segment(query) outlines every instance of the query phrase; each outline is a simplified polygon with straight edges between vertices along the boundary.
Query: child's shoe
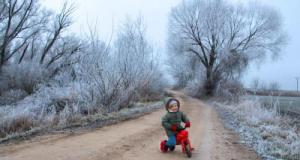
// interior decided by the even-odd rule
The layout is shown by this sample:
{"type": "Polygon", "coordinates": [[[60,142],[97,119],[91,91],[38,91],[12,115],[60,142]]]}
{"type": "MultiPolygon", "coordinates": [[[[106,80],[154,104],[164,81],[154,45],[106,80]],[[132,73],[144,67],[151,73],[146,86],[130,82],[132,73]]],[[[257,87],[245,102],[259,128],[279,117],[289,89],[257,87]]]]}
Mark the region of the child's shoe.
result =
{"type": "Polygon", "coordinates": [[[168,150],[168,146],[166,144],[167,141],[165,140],[163,141],[161,141],[160,146],[161,151],[163,152],[167,152],[168,150]]]}
{"type": "Polygon", "coordinates": [[[175,150],[175,146],[173,146],[169,147],[170,152],[171,151],[174,151],[175,150]]]}

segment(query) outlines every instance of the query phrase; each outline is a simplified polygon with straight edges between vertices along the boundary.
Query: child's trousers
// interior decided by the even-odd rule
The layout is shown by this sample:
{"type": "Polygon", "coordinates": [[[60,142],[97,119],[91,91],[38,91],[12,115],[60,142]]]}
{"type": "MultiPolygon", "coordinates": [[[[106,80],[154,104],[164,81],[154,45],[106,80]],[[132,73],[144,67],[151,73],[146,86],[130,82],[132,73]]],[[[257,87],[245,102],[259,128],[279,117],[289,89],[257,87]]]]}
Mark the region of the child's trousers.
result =
{"type": "Polygon", "coordinates": [[[168,141],[166,143],[167,146],[171,147],[176,145],[176,136],[174,135],[172,135],[168,137],[168,141]]]}

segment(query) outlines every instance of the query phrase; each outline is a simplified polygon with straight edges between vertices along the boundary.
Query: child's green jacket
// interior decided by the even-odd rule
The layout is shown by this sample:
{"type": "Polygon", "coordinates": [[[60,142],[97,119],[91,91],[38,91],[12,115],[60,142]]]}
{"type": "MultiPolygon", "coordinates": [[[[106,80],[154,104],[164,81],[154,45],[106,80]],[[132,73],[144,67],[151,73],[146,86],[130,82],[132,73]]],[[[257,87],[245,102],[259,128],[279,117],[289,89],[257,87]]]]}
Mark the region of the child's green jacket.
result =
{"type": "Polygon", "coordinates": [[[168,136],[171,136],[177,133],[177,132],[178,131],[184,128],[181,126],[181,122],[189,122],[189,120],[185,114],[183,112],[179,111],[177,112],[167,112],[165,116],[162,117],[162,125],[164,128],[168,136]],[[176,131],[172,131],[171,128],[172,124],[173,125],[175,124],[177,128],[177,130],[177,131],[176,131]]]}

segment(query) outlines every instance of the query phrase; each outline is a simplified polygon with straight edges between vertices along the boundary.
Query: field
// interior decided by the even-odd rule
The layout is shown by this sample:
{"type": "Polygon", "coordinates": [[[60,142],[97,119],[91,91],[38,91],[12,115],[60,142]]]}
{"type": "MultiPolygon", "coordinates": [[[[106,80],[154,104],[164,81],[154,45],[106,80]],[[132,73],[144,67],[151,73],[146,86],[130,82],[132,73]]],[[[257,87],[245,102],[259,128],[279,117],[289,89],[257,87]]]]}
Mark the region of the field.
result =
{"type": "Polygon", "coordinates": [[[300,97],[292,97],[274,96],[261,96],[249,95],[244,98],[249,99],[251,99],[260,101],[264,106],[274,107],[279,111],[282,113],[288,113],[300,115],[300,97]]]}

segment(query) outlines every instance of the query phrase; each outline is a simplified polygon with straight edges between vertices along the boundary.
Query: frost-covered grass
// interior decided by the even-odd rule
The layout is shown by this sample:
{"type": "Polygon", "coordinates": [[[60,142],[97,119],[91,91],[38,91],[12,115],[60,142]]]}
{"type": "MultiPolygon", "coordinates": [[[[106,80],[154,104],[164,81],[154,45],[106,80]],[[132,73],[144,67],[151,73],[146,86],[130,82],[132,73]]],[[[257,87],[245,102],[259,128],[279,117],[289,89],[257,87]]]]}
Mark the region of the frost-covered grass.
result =
{"type": "Polygon", "coordinates": [[[279,111],[283,113],[291,113],[300,114],[300,97],[296,97],[278,96],[268,96],[250,95],[243,98],[248,99],[256,100],[260,101],[263,105],[268,106],[272,106],[276,105],[276,106],[278,110],[279,111]]]}
{"type": "Polygon", "coordinates": [[[297,126],[293,122],[292,118],[288,116],[282,116],[276,112],[276,108],[267,108],[263,107],[259,101],[251,100],[246,100],[237,104],[215,103],[219,112],[221,116],[225,121],[227,125],[236,131],[240,134],[244,142],[252,147],[265,159],[300,159],[300,136],[299,129],[297,132],[297,126]]]}
{"type": "MultiPolygon", "coordinates": [[[[59,112],[55,109],[55,104],[58,99],[63,99],[67,95],[69,95],[67,88],[53,88],[45,87],[40,91],[31,95],[20,101],[15,104],[3,106],[0,106],[0,138],[4,138],[10,135],[28,131],[38,127],[46,128],[51,126],[60,124],[65,122],[68,118],[65,114],[70,113],[69,106],[65,106],[63,110],[59,112]]],[[[76,106],[72,105],[75,110],[76,106]]]]}
{"type": "MultiPolygon", "coordinates": [[[[132,105],[122,109],[114,110],[107,109],[112,106],[106,106],[102,105],[96,106],[91,102],[87,101],[83,98],[82,92],[76,89],[76,82],[66,87],[49,87],[45,86],[41,87],[39,91],[14,104],[10,105],[0,106],[0,142],[4,140],[9,139],[34,132],[39,132],[43,130],[65,128],[65,127],[76,126],[89,125],[89,124],[102,119],[109,119],[110,116],[120,117],[125,116],[129,117],[137,113],[150,111],[149,106],[153,108],[152,103],[145,105],[147,103],[140,103],[132,102],[132,105]]],[[[126,94],[125,91],[119,94],[126,94]]]]}
{"type": "Polygon", "coordinates": [[[83,103],[75,100],[79,96],[73,93],[73,89],[67,88],[51,88],[45,89],[43,91],[27,97],[23,100],[14,105],[0,106],[0,143],[12,139],[20,137],[26,137],[44,131],[59,130],[71,127],[94,126],[99,127],[108,124],[113,123],[147,113],[162,106],[162,102],[158,101],[145,103],[133,103],[133,105],[116,111],[106,112],[105,106],[100,106],[97,108],[89,107],[83,103]],[[57,102],[65,102],[63,108],[58,109],[57,102]]]}

